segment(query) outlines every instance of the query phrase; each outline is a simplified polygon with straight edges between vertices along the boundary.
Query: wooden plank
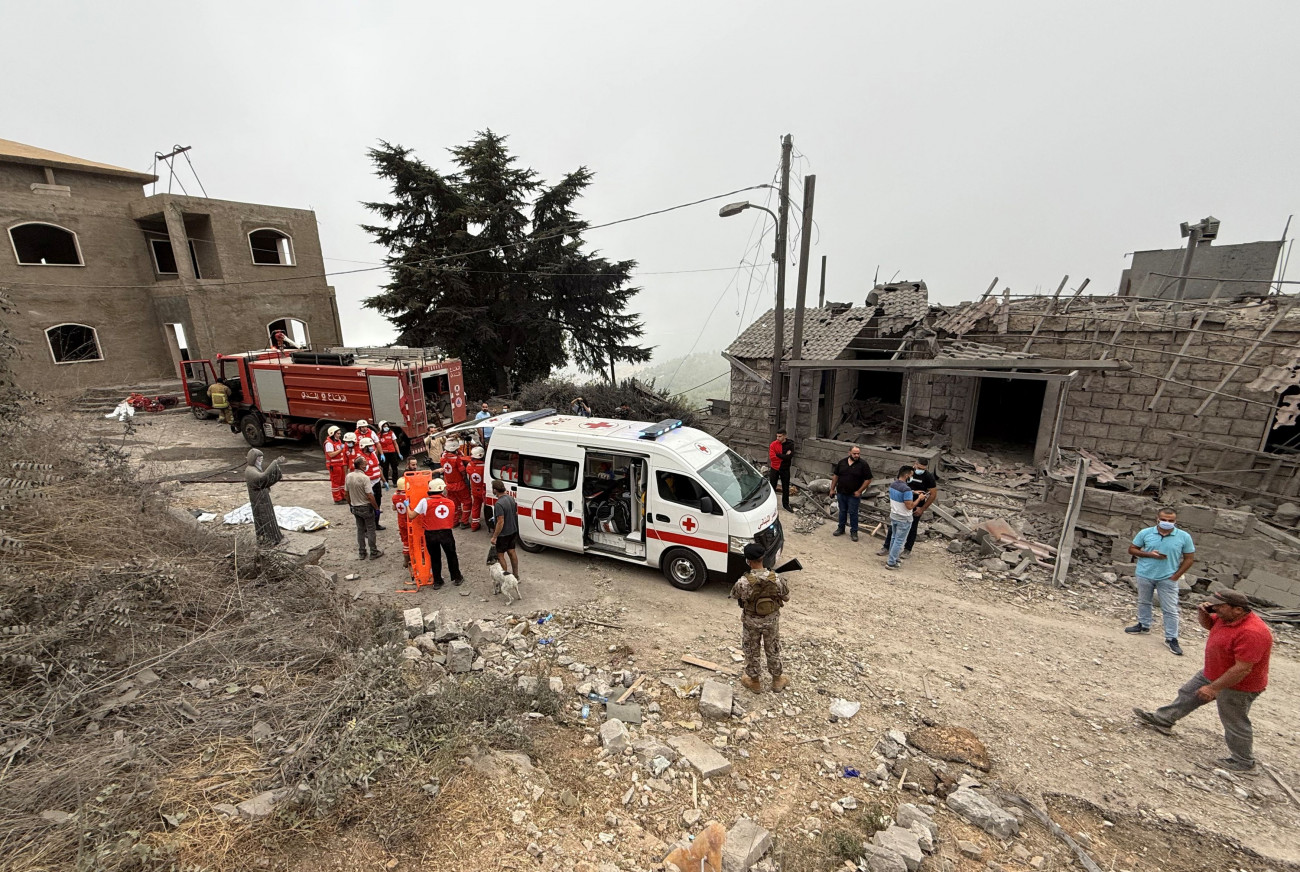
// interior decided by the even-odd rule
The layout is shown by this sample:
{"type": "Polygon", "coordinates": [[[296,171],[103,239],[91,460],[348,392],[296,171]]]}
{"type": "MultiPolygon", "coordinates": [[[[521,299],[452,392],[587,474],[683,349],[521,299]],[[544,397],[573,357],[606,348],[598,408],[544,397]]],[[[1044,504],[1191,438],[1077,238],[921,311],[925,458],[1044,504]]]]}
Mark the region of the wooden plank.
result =
{"type": "Polygon", "coordinates": [[[1061,293],[1068,281],[1068,274],[1063,277],[1061,282],[1049,302],[1048,306],[1043,315],[1035,324],[1034,328],[1021,351],[1028,353],[1034,340],[1040,331],[1045,320],[1054,313],[1061,293]]]}
{"type": "MultiPolygon", "coordinates": [[[[1192,328],[1188,332],[1178,353],[1181,356],[1175,357],[1168,370],[1165,377],[1159,384],[1147,407],[1148,410],[1154,410],[1156,403],[1162,395],[1169,380],[1174,377],[1184,355],[1199,332],[1210,311],[1208,306],[1199,315],[1192,328]]],[[[1207,303],[1212,303],[1217,296],[1223,285],[1221,280],[1216,285],[1207,303]]]]}
{"type": "Polygon", "coordinates": [[[1216,397],[1235,376],[1240,367],[1247,364],[1249,359],[1272,332],[1276,326],[1284,320],[1295,304],[1298,297],[1290,297],[1285,305],[1279,304],[1276,315],[1260,335],[1256,337],[1251,345],[1241,356],[1238,362],[1230,367],[1214,391],[1202,403],[1192,415],[1199,417],[1216,397]]]}
{"type": "Polygon", "coordinates": [[[968,536],[973,533],[973,529],[958,519],[950,512],[938,504],[927,507],[932,512],[948,524],[957,529],[962,536],[968,536]]]}
{"type": "Polygon", "coordinates": [[[1092,360],[1091,359],[1017,358],[987,358],[983,359],[939,358],[887,360],[883,359],[854,360],[812,359],[786,362],[790,368],[902,371],[951,369],[964,370],[994,370],[1007,377],[1006,372],[1019,369],[1038,370],[1129,371],[1133,366],[1127,361],[1110,359],[1092,360]]]}
{"type": "Polygon", "coordinates": [[[712,671],[728,674],[733,676],[739,674],[739,670],[687,654],[683,654],[681,658],[682,662],[712,671]]]}
{"type": "Polygon", "coordinates": [[[633,684],[624,691],[616,700],[616,704],[623,704],[641,685],[646,680],[646,675],[642,674],[635,680],[633,684]]]}
{"type": "Polygon", "coordinates": [[[1073,549],[1075,528],[1081,509],[1086,484],[1089,461],[1081,456],[1078,462],[1069,505],[1064,520],[1060,542],[1057,549],[1057,557],[1052,578],[1052,587],[1060,587],[1064,585],[1073,549]]]}

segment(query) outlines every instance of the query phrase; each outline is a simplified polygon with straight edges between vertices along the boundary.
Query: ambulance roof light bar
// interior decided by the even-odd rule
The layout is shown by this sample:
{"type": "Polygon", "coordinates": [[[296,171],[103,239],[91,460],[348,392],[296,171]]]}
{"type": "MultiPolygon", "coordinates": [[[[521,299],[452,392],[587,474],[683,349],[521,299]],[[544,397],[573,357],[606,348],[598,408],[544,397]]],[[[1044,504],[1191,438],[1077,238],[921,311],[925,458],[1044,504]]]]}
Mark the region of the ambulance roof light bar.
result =
{"type": "Polygon", "coordinates": [[[509,421],[509,426],[519,426],[557,414],[555,408],[549,408],[533,412],[514,418],[509,421]]]}
{"type": "Polygon", "coordinates": [[[650,425],[642,429],[639,433],[639,438],[643,439],[654,440],[667,433],[683,426],[683,422],[679,419],[665,419],[658,423],[650,425]]]}

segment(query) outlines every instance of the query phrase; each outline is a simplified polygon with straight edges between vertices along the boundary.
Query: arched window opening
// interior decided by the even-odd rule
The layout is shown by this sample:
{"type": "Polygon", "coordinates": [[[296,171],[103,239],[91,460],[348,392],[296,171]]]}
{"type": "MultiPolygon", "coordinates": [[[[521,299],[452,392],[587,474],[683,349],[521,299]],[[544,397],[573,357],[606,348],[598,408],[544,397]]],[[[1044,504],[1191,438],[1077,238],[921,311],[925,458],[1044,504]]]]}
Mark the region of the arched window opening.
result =
{"type": "Polygon", "coordinates": [[[103,356],[97,338],[96,330],[86,325],[76,324],[60,324],[45,330],[52,355],[56,364],[72,363],[102,360],[103,356]]]}
{"type": "Polygon", "coordinates": [[[302,320],[291,318],[283,318],[270,323],[267,328],[272,347],[291,348],[306,348],[310,345],[309,335],[306,323],[302,320]]]}
{"type": "Polygon", "coordinates": [[[56,225],[41,223],[27,223],[11,227],[9,233],[18,263],[26,265],[58,265],[79,266],[83,265],[75,233],[56,225]]]}
{"type": "Polygon", "coordinates": [[[249,239],[253,262],[257,264],[290,266],[294,265],[291,239],[288,235],[274,229],[265,228],[252,231],[249,235],[249,239]]]}

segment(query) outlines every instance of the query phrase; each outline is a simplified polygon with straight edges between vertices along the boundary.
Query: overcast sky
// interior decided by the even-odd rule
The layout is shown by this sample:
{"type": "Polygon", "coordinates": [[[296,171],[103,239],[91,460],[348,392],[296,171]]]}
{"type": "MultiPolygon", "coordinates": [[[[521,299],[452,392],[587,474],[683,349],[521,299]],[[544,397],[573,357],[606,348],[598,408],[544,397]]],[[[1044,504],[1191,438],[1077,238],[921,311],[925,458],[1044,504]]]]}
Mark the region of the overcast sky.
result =
{"type": "MultiPolygon", "coordinates": [[[[330,271],[355,269],[384,255],[357,226],[369,217],[358,203],[385,195],[364,154],[380,138],[412,148],[431,165],[448,167],[446,150],[486,128],[508,135],[514,152],[549,181],[582,164],[597,172],[579,211],[597,224],[773,180],[782,133],[795,137],[795,186],[804,172],[817,175],[811,294],[820,256],[828,256],[828,298],[861,302],[874,277],[926,280],[934,302],[954,302],[981,294],[995,275],[1019,294],[1092,277],[1092,291],[1111,293],[1132,250],[1178,246],[1180,221],[1218,216],[1224,243],[1276,238],[1297,205],[1296,106],[1300,4],[1294,2],[890,3],[655,2],[529,3],[349,2],[11,3],[0,5],[0,137],[145,171],[155,151],[186,144],[210,197],[313,208],[330,271]]],[[[589,244],[611,258],[637,259],[646,337],[661,358],[723,347],[775,298],[768,217],[753,210],[725,220],[716,216],[720,201],[589,233],[589,244]]],[[[360,305],[386,278],[384,272],[335,277],[348,344],[384,343],[394,336],[385,319],[360,305]]]]}

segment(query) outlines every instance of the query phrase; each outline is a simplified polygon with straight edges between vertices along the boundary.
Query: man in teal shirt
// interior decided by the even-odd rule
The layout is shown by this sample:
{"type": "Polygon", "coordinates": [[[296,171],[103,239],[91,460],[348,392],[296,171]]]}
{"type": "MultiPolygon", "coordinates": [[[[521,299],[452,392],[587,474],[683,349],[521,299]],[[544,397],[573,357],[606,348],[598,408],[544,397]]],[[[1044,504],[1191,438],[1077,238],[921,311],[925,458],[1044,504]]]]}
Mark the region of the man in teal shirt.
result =
{"type": "MultiPolygon", "coordinates": [[[[487,402],[483,402],[479,412],[475,415],[475,420],[481,420],[492,417],[491,411],[487,402]]],[[[494,428],[490,427],[484,427],[479,429],[482,434],[482,441],[485,446],[491,437],[494,428]]]]}
{"type": "Polygon", "coordinates": [[[1175,511],[1171,509],[1160,509],[1156,526],[1145,528],[1137,533],[1128,549],[1129,555],[1137,557],[1136,576],[1138,592],[1137,624],[1124,628],[1127,634],[1147,634],[1151,628],[1153,591],[1159,591],[1166,645],[1174,655],[1182,656],[1183,652],[1179,643],[1179,581],[1194,562],[1194,544],[1190,534],[1177,528],[1175,511]]]}

